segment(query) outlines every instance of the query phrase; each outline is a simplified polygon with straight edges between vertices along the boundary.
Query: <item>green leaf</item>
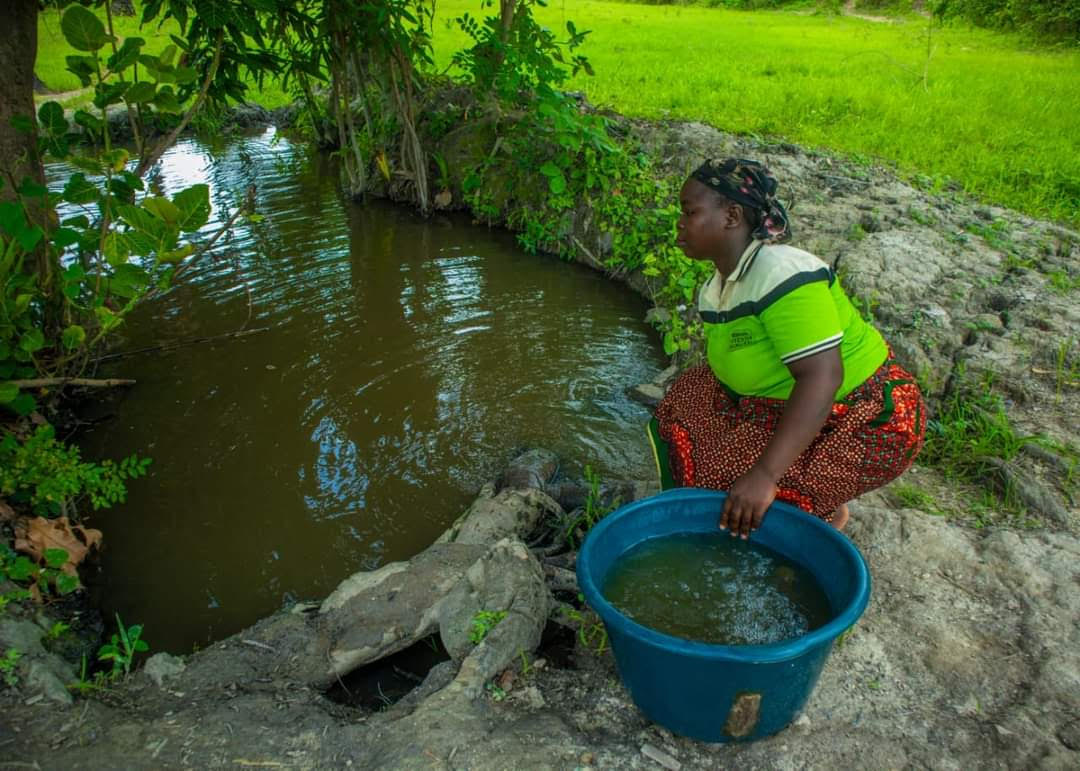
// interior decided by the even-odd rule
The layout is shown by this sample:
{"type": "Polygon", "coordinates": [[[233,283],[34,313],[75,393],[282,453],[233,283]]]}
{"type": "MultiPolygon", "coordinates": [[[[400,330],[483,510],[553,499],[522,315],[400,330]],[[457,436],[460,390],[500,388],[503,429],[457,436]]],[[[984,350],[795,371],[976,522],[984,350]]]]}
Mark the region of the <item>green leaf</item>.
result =
{"type": "Polygon", "coordinates": [[[88,132],[93,134],[97,134],[101,132],[104,124],[98,117],[84,110],[77,110],[73,117],[75,123],[83,128],[88,132]]]}
{"type": "Polygon", "coordinates": [[[16,581],[25,581],[36,572],[36,566],[24,555],[19,555],[8,568],[8,574],[10,578],[16,581]]]}
{"type": "Polygon", "coordinates": [[[78,231],[68,228],[62,227],[53,232],[52,239],[53,244],[59,249],[63,249],[78,242],[80,237],[78,231]]]}
{"type": "Polygon", "coordinates": [[[103,153],[101,157],[102,161],[110,166],[114,172],[121,172],[130,158],[130,152],[123,148],[117,148],[107,153],[103,153]]]}
{"type": "Polygon", "coordinates": [[[28,308],[32,299],[32,295],[28,293],[21,293],[16,296],[14,304],[14,311],[13,316],[17,317],[23,314],[28,308]]]}
{"type": "Polygon", "coordinates": [[[182,107],[171,87],[165,86],[158,90],[152,102],[155,107],[164,112],[177,113],[182,112],[182,107]]]}
{"type": "MultiPolygon", "coordinates": [[[[85,215],[79,215],[62,220],[61,225],[68,226],[74,228],[80,228],[84,229],[89,228],[90,224],[89,218],[85,215]]],[[[73,268],[78,266],[72,265],[73,268]]]]}
{"type": "Polygon", "coordinates": [[[0,226],[4,231],[13,236],[19,232],[26,228],[26,222],[24,209],[20,203],[15,201],[0,202],[0,226]]]}
{"type": "Polygon", "coordinates": [[[180,211],[179,225],[183,232],[196,232],[208,222],[211,210],[209,199],[209,187],[205,184],[196,184],[181,191],[174,196],[173,202],[180,211]]]}
{"type": "Polygon", "coordinates": [[[102,22],[93,13],[79,5],[73,5],[66,10],[61,19],[61,30],[66,40],[73,48],[83,51],[96,51],[105,45],[110,39],[102,22]]]}
{"type": "Polygon", "coordinates": [[[56,588],[58,593],[62,595],[70,594],[79,588],[80,584],[77,576],[70,575],[66,573],[60,573],[56,579],[56,588]]]}
{"type": "Polygon", "coordinates": [[[44,236],[44,232],[39,226],[35,225],[25,229],[15,234],[15,238],[26,252],[32,251],[44,236]]]}
{"type": "Polygon", "coordinates": [[[68,350],[73,350],[84,344],[86,337],[86,333],[83,327],[79,325],[71,325],[64,329],[61,335],[61,341],[64,347],[68,350]]]}
{"type": "Polygon", "coordinates": [[[194,5],[195,11],[199,21],[205,24],[209,29],[216,30],[221,28],[234,21],[232,9],[226,0],[195,0],[194,5]]]}
{"type": "Polygon", "coordinates": [[[562,176],[563,173],[560,167],[550,161],[548,161],[539,168],[540,173],[548,177],[562,176]]]}
{"type": "Polygon", "coordinates": [[[107,64],[108,68],[114,73],[118,73],[129,67],[136,62],[141,49],[145,43],[144,39],[137,37],[129,37],[124,39],[123,43],[113,56],[108,57],[107,64]]]}
{"type": "Polygon", "coordinates": [[[8,406],[20,416],[27,416],[37,408],[37,402],[29,393],[21,392],[17,397],[10,402],[8,406]]]}
{"type": "Polygon", "coordinates": [[[548,180],[551,193],[557,195],[563,193],[566,189],[567,185],[565,177],[561,173],[557,176],[551,176],[548,180]]]}
{"type": "Polygon", "coordinates": [[[92,103],[101,110],[111,105],[120,103],[124,95],[131,84],[127,82],[116,82],[114,83],[99,83],[95,88],[95,96],[92,103]]]}
{"type": "MultiPolygon", "coordinates": [[[[97,201],[100,197],[100,191],[94,184],[90,183],[82,173],[75,173],[70,177],[61,194],[62,199],[67,202],[75,204],[87,204],[97,201]]],[[[89,227],[89,221],[81,227],[89,227]]]]}
{"type": "Polygon", "coordinates": [[[677,344],[671,332],[666,332],[663,337],[663,348],[665,353],[669,356],[673,355],[677,349],[677,344]]]}
{"type": "Polygon", "coordinates": [[[21,337],[19,343],[19,348],[28,353],[33,353],[45,346],[44,334],[37,328],[26,331],[21,337]]]}
{"type": "Polygon", "coordinates": [[[68,131],[69,125],[64,115],[63,109],[59,103],[55,101],[48,101],[41,105],[38,111],[38,117],[39,123],[44,131],[53,136],[62,135],[68,131]]]}
{"type": "Polygon", "coordinates": [[[118,172],[119,177],[133,190],[142,191],[145,186],[141,177],[136,174],[125,169],[118,172]]]}
{"type": "Polygon", "coordinates": [[[7,382],[0,382],[0,403],[9,403],[15,399],[19,393],[19,387],[13,383],[7,382]]]}
{"type": "Polygon", "coordinates": [[[175,71],[175,80],[178,85],[184,85],[195,82],[198,78],[198,73],[193,68],[185,67],[177,67],[175,71]]]}
{"type": "Polygon", "coordinates": [[[166,223],[146,208],[132,205],[121,205],[117,209],[119,215],[122,220],[133,227],[157,239],[164,234],[166,223]]]}
{"type": "Polygon", "coordinates": [[[90,156],[73,155],[65,160],[72,165],[89,173],[99,175],[104,173],[104,167],[98,159],[90,156]]]}
{"type": "Polygon", "coordinates": [[[69,556],[67,550],[60,548],[46,548],[44,551],[44,558],[46,567],[56,569],[60,568],[67,563],[69,556]]]}
{"type": "Polygon", "coordinates": [[[109,264],[115,267],[125,264],[130,254],[130,248],[126,237],[122,234],[114,232],[109,234],[103,239],[102,252],[109,264]]]}
{"type": "Polygon", "coordinates": [[[29,177],[24,177],[17,190],[19,194],[25,197],[34,198],[45,197],[48,193],[48,189],[35,181],[29,177]]]}
{"type": "Polygon", "coordinates": [[[161,68],[171,68],[177,52],[177,46],[173,44],[170,44],[158,55],[157,60],[161,68]]]}
{"type": "Polygon", "coordinates": [[[92,84],[92,79],[97,71],[97,58],[93,56],[69,55],[65,57],[67,66],[67,70],[78,77],[82,86],[87,87],[92,84]]]}
{"type": "Polygon", "coordinates": [[[73,263],[64,271],[63,276],[64,281],[69,282],[76,281],[83,281],[86,277],[86,272],[82,265],[78,263],[73,263]]]}
{"type": "Polygon", "coordinates": [[[104,306],[99,306],[94,309],[94,313],[97,320],[103,331],[107,332],[113,329],[122,322],[122,318],[118,316],[108,308],[104,306]]]}
{"type": "Polygon", "coordinates": [[[149,273],[141,267],[129,263],[118,267],[110,281],[109,288],[112,293],[123,298],[129,299],[141,293],[150,283],[149,273]]]}
{"type": "Polygon", "coordinates": [[[161,219],[170,224],[177,224],[181,217],[181,211],[174,203],[163,197],[147,197],[141,203],[142,207],[161,219]]]}
{"type": "Polygon", "coordinates": [[[140,81],[131,85],[124,97],[131,103],[144,103],[152,101],[155,97],[156,92],[156,88],[154,84],[148,81],[140,81]]]}
{"type": "Polygon", "coordinates": [[[195,250],[194,245],[187,243],[178,249],[159,252],[157,256],[159,261],[164,262],[178,262],[193,254],[195,250]]]}

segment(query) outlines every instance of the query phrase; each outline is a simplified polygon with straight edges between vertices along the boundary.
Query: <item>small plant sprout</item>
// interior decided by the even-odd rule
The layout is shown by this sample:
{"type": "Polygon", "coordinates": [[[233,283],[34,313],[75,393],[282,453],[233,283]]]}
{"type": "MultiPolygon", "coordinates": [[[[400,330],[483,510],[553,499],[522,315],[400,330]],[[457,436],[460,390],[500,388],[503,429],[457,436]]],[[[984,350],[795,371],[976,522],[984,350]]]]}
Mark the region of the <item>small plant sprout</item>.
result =
{"type": "Polygon", "coordinates": [[[46,638],[50,640],[56,640],[58,639],[70,630],[70,626],[64,622],[60,621],[56,621],[46,633],[46,638]]]}
{"type": "Polygon", "coordinates": [[[118,632],[111,635],[110,642],[102,646],[98,652],[98,660],[103,661],[112,661],[113,668],[110,677],[114,680],[129,674],[136,653],[148,651],[150,646],[141,638],[142,625],[133,625],[126,628],[117,612],[116,616],[118,632]]]}
{"type": "Polygon", "coordinates": [[[16,670],[17,664],[23,653],[15,648],[9,648],[0,660],[0,677],[7,686],[14,687],[18,684],[19,680],[18,674],[16,670]]]}
{"type": "Polygon", "coordinates": [[[478,645],[485,639],[489,632],[507,616],[507,611],[496,611],[480,610],[472,617],[469,639],[474,645],[478,645]]]}

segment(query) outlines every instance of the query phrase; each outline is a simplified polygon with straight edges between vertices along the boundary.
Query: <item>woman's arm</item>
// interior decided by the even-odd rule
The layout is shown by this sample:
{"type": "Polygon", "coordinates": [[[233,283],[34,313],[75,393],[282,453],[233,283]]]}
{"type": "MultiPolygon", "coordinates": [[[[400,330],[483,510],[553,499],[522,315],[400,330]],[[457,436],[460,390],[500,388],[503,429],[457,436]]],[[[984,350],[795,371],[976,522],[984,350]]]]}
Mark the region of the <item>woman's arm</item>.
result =
{"type": "Polygon", "coordinates": [[[777,482],[817,435],[829,416],[836,393],[843,380],[843,366],[839,346],[787,365],[796,382],[773,435],[759,459],[748,472],[734,482],[730,490],[718,524],[721,529],[730,529],[731,535],[745,538],[760,525],[765,512],[777,494],[777,482]]]}

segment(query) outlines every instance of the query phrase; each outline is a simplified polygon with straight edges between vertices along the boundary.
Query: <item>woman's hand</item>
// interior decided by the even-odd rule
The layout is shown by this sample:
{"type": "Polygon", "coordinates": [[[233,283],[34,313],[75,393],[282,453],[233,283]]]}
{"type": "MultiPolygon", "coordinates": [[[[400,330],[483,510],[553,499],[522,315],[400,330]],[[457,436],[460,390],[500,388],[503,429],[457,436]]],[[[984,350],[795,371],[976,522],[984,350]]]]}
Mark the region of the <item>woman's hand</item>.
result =
{"type": "Polygon", "coordinates": [[[751,531],[760,526],[765,513],[776,497],[778,490],[777,486],[766,472],[755,466],[732,484],[718,523],[719,528],[729,530],[731,535],[747,539],[751,531]]]}
{"type": "Polygon", "coordinates": [[[772,437],[753,467],[733,483],[718,523],[719,528],[730,530],[732,536],[747,538],[752,530],[760,526],[766,510],[774,500],[778,491],[775,481],[780,479],[796,459],[810,444],[829,417],[835,395],[843,380],[843,365],[838,346],[787,365],[795,380],[794,387],[772,437]]]}

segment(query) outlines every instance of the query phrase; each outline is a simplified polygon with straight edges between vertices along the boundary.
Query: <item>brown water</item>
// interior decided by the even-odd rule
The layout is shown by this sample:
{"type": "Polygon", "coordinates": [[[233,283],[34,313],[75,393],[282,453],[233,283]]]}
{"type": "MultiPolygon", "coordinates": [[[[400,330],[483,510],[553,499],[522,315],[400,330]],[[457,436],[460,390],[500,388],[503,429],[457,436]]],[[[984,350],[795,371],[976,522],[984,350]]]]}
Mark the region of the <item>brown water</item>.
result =
{"type": "Polygon", "coordinates": [[[683,533],[646,540],[619,557],[604,580],[602,591],[606,599],[624,614],[643,625],[671,635],[713,644],[732,645],[766,644],[799,637],[827,623],[832,615],[827,597],[808,570],[769,549],[718,531],[710,533],[683,533]]]}
{"type": "Polygon", "coordinates": [[[89,517],[106,534],[100,575],[87,577],[109,614],[118,610],[126,623],[142,623],[153,649],[182,653],[228,635],[294,599],[320,598],[351,572],[406,558],[425,548],[469,504],[482,482],[493,478],[519,447],[544,446],[557,452],[571,475],[590,463],[604,476],[648,476],[654,472],[642,429],[649,414],[624,396],[625,387],[649,379],[666,363],[650,328],[642,322],[646,302],[588,269],[522,253],[509,234],[472,225],[464,216],[436,216],[425,222],[409,210],[375,202],[359,205],[341,199],[333,163],[269,132],[216,147],[185,141],[164,156],[157,182],[167,194],[194,182],[209,182],[216,214],[251,182],[257,185],[261,224],[239,229],[197,273],[128,322],[126,349],[268,326],[269,331],[241,338],[122,358],[97,374],[138,379],[109,409],[116,414],[82,437],[85,457],[94,459],[138,453],[154,458],[149,478],[130,483],[128,503],[89,517]]]}

